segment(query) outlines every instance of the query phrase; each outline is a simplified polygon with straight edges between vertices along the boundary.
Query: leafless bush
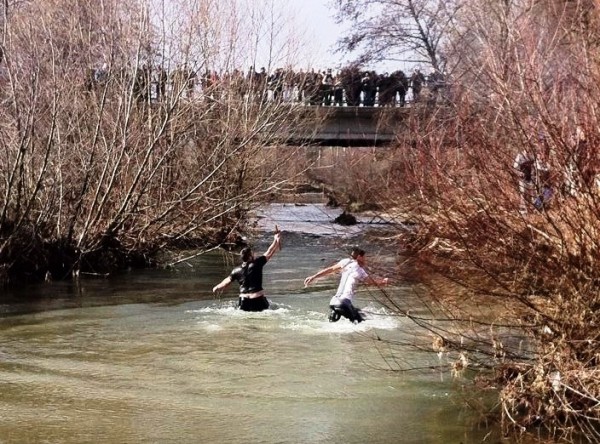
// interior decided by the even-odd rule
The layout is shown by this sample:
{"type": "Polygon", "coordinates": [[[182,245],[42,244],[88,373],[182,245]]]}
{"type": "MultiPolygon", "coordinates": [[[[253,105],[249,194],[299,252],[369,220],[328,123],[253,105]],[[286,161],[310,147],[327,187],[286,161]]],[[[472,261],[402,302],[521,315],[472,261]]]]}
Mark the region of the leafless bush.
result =
{"type": "Polygon", "coordinates": [[[219,83],[194,87],[194,77],[184,67],[193,65],[190,55],[204,63],[238,64],[236,16],[226,16],[227,9],[221,10],[220,20],[206,21],[213,11],[191,8],[189,16],[181,17],[178,38],[167,38],[145,5],[134,2],[90,2],[55,0],[48,2],[23,2],[6,10],[2,81],[0,183],[0,262],[6,265],[7,275],[49,273],[59,278],[79,271],[101,273],[131,264],[154,264],[157,253],[187,245],[204,246],[224,241],[239,225],[249,204],[261,199],[287,179],[275,178],[275,170],[265,171],[262,149],[281,137],[284,124],[301,126],[305,117],[288,104],[273,100],[256,100],[251,90],[242,95],[229,84],[219,83]],[[159,92],[160,74],[159,69],[169,70],[168,87],[159,92]],[[202,35],[196,33],[200,24],[210,25],[202,35]],[[230,17],[232,28],[224,32],[230,17]],[[228,45],[219,38],[233,39],[228,45]],[[222,47],[229,48],[229,59],[222,47]]]}
{"type": "Polygon", "coordinates": [[[388,301],[396,310],[410,317],[432,335],[430,350],[451,356],[452,369],[479,371],[500,393],[500,411],[504,430],[518,435],[541,427],[550,438],[599,440],[600,401],[598,339],[600,335],[598,261],[600,257],[599,235],[598,136],[599,79],[597,65],[596,7],[590,2],[485,2],[471,2],[463,12],[464,33],[456,30],[464,49],[454,71],[455,100],[451,107],[435,109],[430,116],[414,118],[414,131],[396,153],[403,159],[395,173],[399,177],[393,190],[399,208],[409,203],[417,228],[399,237],[429,289],[430,316],[408,314],[400,301],[388,301]],[[521,169],[515,168],[517,153],[526,153],[532,161],[533,177],[525,188],[521,169]],[[540,200],[548,184],[553,191],[540,200]],[[490,6],[499,7],[498,14],[490,14],[490,6]]]}

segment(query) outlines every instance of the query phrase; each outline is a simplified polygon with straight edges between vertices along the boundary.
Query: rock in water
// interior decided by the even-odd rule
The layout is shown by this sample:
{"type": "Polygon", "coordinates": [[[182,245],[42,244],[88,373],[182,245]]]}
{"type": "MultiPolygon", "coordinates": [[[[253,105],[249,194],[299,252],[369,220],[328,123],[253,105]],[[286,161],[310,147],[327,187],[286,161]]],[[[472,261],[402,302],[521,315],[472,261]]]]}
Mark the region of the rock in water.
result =
{"type": "Polygon", "coordinates": [[[348,226],[357,224],[357,220],[355,216],[345,211],[343,213],[334,219],[334,223],[335,223],[348,226]]]}

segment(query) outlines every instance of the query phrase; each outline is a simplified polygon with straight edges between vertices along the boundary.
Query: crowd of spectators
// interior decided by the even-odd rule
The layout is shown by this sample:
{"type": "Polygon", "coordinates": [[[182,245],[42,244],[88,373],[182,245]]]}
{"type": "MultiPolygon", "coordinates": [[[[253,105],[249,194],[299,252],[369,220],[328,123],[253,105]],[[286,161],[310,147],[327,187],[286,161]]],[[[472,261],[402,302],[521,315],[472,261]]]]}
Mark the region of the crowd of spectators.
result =
{"type": "MultiPolygon", "coordinates": [[[[448,86],[444,76],[440,71],[432,69],[428,75],[423,74],[417,67],[409,76],[400,70],[380,74],[372,70],[362,70],[355,66],[349,66],[335,72],[331,69],[321,70],[297,71],[278,68],[270,73],[263,67],[258,70],[251,66],[245,73],[238,69],[229,72],[205,71],[201,73],[184,65],[168,71],[161,67],[151,67],[145,65],[136,70],[134,77],[133,92],[141,101],[162,101],[169,94],[178,94],[188,98],[220,99],[226,95],[232,95],[237,98],[261,101],[284,101],[316,106],[324,106],[405,107],[407,103],[428,102],[436,102],[446,97],[448,86]]],[[[103,66],[89,71],[86,86],[89,91],[117,75],[105,63],[103,66]]]]}

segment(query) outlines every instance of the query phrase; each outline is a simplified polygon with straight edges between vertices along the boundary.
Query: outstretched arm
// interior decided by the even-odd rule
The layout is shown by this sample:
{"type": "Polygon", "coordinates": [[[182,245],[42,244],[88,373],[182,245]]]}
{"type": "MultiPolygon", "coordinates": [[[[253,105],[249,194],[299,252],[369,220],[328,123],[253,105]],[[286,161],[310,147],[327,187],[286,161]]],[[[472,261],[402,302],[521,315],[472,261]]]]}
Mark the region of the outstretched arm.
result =
{"type": "Polygon", "coordinates": [[[220,290],[224,289],[230,285],[232,281],[231,278],[231,276],[226,277],[226,278],[213,288],[213,293],[214,293],[220,290]]]}
{"type": "Polygon", "coordinates": [[[341,267],[338,262],[337,264],[331,266],[323,269],[319,271],[315,274],[306,278],[304,281],[304,286],[306,287],[314,280],[323,276],[324,276],[338,272],[343,267],[341,267]]]}
{"type": "Polygon", "coordinates": [[[376,278],[369,276],[364,280],[364,283],[368,285],[383,286],[388,284],[390,279],[386,278],[376,278]]]}

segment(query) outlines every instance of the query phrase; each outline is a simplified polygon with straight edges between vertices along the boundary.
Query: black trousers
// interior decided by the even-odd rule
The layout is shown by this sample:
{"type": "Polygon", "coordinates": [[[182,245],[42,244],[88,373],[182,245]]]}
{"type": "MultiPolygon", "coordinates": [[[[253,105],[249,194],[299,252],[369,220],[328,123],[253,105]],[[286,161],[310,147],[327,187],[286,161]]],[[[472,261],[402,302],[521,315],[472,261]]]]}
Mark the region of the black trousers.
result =
{"type": "Polygon", "coordinates": [[[244,311],[259,312],[269,308],[269,301],[265,296],[261,296],[256,298],[245,298],[239,297],[238,308],[244,311]]]}
{"type": "Polygon", "coordinates": [[[348,319],[352,322],[360,323],[365,320],[365,317],[361,310],[353,306],[350,300],[346,299],[342,299],[341,303],[337,305],[330,305],[331,312],[329,318],[329,322],[336,322],[342,316],[348,319]]]}

